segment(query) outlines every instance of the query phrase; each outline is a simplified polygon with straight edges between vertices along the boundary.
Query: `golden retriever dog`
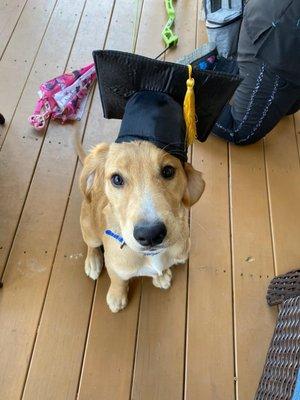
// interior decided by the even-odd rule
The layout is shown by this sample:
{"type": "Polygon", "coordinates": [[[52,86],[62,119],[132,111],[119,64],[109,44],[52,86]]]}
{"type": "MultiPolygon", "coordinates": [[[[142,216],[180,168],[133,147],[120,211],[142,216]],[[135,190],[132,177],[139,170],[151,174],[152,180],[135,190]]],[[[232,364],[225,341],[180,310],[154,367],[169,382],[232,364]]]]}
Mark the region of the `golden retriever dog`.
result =
{"type": "Polygon", "coordinates": [[[128,143],[98,144],[84,160],[80,181],[80,187],[84,196],[80,219],[83,238],[88,248],[85,263],[85,272],[91,279],[97,279],[103,266],[103,258],[97,247],[103,245],[105,250],[104,255],[105,263],[111,282],[107,297],[107,304],[112,312],[117,312],[125,308],[127,304],[128,283],[131,278],[139,276],[152,276],[154,286],[164,289],[170,288],[172,275],[170,268],[173,265],[183,263],[187,260],[190,245],[188,219],[189,207],[197,202],[203,192],[205,186],[201,173],[197,171],[188,163],[183,163],[178,159],[147,141],[136,141],[128,143]],[[108,230],[124,239],[122,244],[112,236],[107,234],[108,230]]]}

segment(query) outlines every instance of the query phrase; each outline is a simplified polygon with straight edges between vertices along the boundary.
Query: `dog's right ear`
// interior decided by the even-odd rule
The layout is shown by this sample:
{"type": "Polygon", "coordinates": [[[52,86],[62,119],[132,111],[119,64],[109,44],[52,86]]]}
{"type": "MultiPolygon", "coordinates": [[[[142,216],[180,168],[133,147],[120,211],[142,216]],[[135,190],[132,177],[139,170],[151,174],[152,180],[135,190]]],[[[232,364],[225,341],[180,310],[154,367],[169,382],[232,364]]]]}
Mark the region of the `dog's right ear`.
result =
{"type": "Polygon", "coordinates": [[[205,188],[205,183],[202,177],[202,173],[194,169],[192,165],[188,163],[185,163],[184,168],[187,178],[187,188],[183,198],[183,203],[188,207],[190,207],[198,201],[202,194],[205,188]]]}
{"type": "MultiPolygon", "coordinates": [[[[80,178],[80,188],[87,202],[91,202],[91,194],[96,181],[99,182],[104,182],[104,169],[106,158],[109,148],[109,144],[101,143],[94,147],[90,154],[86,157],[84,161],[83,168],[80,178]]],[[[102,187],[100,190],[104,188],[102,187]]]]}

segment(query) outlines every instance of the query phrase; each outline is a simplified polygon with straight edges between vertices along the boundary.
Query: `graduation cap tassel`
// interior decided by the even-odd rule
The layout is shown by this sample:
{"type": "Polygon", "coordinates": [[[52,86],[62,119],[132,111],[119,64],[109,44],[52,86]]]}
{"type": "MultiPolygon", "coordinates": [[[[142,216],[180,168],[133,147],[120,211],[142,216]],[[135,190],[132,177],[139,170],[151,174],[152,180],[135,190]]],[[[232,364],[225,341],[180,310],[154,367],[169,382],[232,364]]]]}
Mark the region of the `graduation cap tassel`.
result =
{"type": "Polygon", "coordinates": [[[184,117],[186,125],[186,129],[187,145],[191,145],[197,138],[196,123],[195,101],[194,86],[194,80],[192,77],[192,66],[188,64],[188,69],[189,77],[186,82],[187,90],[185,95],[183,108],[184,110],[184,117]]]}

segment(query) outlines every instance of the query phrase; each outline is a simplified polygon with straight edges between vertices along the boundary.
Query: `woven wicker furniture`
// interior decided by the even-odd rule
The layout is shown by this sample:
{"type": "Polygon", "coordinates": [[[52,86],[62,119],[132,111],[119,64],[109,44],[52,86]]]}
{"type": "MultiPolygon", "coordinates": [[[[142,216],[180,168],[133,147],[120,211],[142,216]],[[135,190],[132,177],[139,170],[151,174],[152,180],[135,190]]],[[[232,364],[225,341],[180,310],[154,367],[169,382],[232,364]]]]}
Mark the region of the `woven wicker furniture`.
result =
{"type": "Polygon", "coordinates": [[[255,398],[255,400],[300,400],[298,389],[300,381],[298,374],[300,363],[300,269],[274,278],[270,283],[267,294],[267,301],[269,305],[273,305],[280,304],[280,309],[273,337],[268,352],[266,361],[263,372],[255,398]]]}

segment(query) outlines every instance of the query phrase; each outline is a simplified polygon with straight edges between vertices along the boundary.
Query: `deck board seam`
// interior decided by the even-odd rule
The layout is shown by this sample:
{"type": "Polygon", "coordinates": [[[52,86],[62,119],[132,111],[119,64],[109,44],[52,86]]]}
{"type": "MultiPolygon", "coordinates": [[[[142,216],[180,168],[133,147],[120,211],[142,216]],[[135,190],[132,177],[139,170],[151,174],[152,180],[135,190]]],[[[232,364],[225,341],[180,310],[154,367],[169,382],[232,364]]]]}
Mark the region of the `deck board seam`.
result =
{"type": "Polygon", "coordinates": [[[143,284],[144,278],[142,278],[141,283],[140,293],[137,314],[136,330],[135,334],[134,347],[134,352],[132,365],[132,369],[130,385],[129,392],[129,400],[133,399],[133,386],[135,374],[136,367],[136,363],[138,347],[139,330],[140,322],[141,306],[142,302],[143,290],[143,284]]]}
{"type": "Polygon", "coordinates": [[[266,151],[265,146],[265,141],[263,138],[263,156],[264,160],[265,176],[266,189],[267,197],[268,212],[269,218],[269,224],[271,240],[272,247],[272,251],[273,267],[274,275],[277,275],[278,273],[276,259],[275,241],[274,232],[274,227],[272,215],[271,195],[270,190],[270,183],[267,165],[266,151]]]}
{"type": "MultiPolygon", "coordinates": [[[[141,308],[143,292],[143,278],[142,278],[140,286],[139,300],[138,305],[137,314],[137,318],[135,330],[134,348],[133,353],[133,357],[131,369],[131,376],[129,390],[129,399],[127,400],[131,400],[133,396],[133,392],[135,372],[136,361],[137,357],[138,345],[139,332],[140,320],[141,308]]],[[[142,0],[142,2],[140,10],[136,9],[139,11],[137,26],[133,28],[136,29],[136,33],[134,37],[133,38],[132,48],[132,52],[135,53],[137,44],[142,16],[144,7],[144,0],[142,0]]]]}
{"type": "Polygon", "coordinates": [[[188,338],[189,308],[189,258],[186,264],[186,299],[185,310],[184,339],[184,343],[183,370],[183,376],[182,395],[182,399],[184,400],[186,399],[187,381],[187,375],[188,353],[188,338]]]}
{"type": "Polygon", "coordinates": [[[93,293],[91,304],[86,332],[85,338],[82,355],[81,366],[80,364],[79,374],[76,391],[76,397],[74,398],[78,399],[80,390],[85,362],[87,353],[86,354],[86,349],[88,344],[91,330],[92,318],[95,305],[96,296],[98,285],[99,280],[98,279],[95,283],[93,293]]]}
{"type": "MultiPolygon", "coordinates": [[[[188,353],[188,329],[189,317],[188,319],[189,313],[189,257],[186,264],[186,297],[185,312],[184,335],[184,342],[183,349],[184,353],[183,358],[183,374],[182,395],[182,399],[184,400],[186,399],[187,383],[187,375],[188,353]]],[[[196,5],[196,21],[194,47],[196,50],[198,43],[198,23],[199,1],[202,0],[197,0],[196,5]]],[[[190,154],[190,161],[192,165],[193,159],[193,155],[194,149],[192,144],[190,154]]],[[[189,211],[189,229],[191,232],[191,224],[192,216],[191,211],[189,211]]]]}
{"type": "Polygon", "coordinates": [[[235,300],[235,274],[234,251],[233,228],[233,217],[232,208],[233,204],[232,193],[232,181],[231,158],[232,157],[231,150],[231,144],[227,142],[227,160],[228,182],[228,203],[229,225],[230,254],[231,280],[231,288],[232,310],[232,330],[233,338],[232,336],[233,350],[233,362],[234,384],[234,399],[239,400],[239,396],[238,387],[239,384],[238,379],[238,370],[237,331],[236,301],[235,300]]]}

